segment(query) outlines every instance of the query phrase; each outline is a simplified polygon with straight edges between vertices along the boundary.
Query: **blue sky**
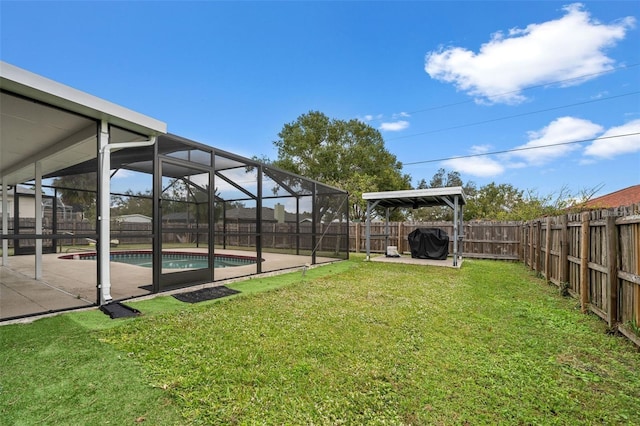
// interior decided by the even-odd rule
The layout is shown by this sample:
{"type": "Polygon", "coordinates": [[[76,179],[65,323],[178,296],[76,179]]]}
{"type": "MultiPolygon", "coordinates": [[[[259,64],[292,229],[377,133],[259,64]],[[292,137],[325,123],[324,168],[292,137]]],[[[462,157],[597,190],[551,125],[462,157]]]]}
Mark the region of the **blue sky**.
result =
{"type": "Polygon", "coordinates": [[[559,2],[551,1],[469,2],[332,2],[144,2],[60,2],[0,1],[0,58],[4,61],[166,122],[171,133],[246,156],[277,157],[273,144],[283,125],[312,110],[340,119],[361,119],[382,132],[388,150],[394,153],[416,185],[421,178],[429,180],[440,167],[461,172],[464,181],[507,183],[545,195],[566,187],[574,193],[604,185],[598,195],[640,183],[640,8],[637,1],[559,2]],[[452,157],[522,149],[514,152],[454,159],[452,157]]]}

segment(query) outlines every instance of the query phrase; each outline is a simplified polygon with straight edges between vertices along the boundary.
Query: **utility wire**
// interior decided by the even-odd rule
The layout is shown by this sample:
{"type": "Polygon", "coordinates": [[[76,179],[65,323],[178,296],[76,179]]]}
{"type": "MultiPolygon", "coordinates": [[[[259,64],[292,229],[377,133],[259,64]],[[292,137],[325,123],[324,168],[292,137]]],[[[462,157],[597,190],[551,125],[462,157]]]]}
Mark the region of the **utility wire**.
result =
{"type": "Polygon", "coordinates": [[[444,128],[423,132],[386,139],[388,141],[408,138],[441,132],[451,130],[475,126],[509,119],[515,118],[547,112],[571,107],[581,105],[619,98],[627,96],[631,96],[640,94],[640,90],[619,95],[596,99],[570,104],[539,110],[491,119],[444,128]]]}
{"type": "Polygon", "coordinates": [[[564,142],[539,146],[516,148],[505,150],[490,152],[473,154],[444,158],[420,161],[415,162],[403,163],[403,166],[431,163],[457,159],[469,158],[507,153],[530,150],[547,148],[550,147],[575,144],[593,141],[617,138],[631,136],[640,135],[640,132],[594,138],[574,141],[564,142]]]}
{"type": "MultiPolygon", "coordinates": [[[[615,71],[629,69],[640,66],[640,63],[633,63],[635,64],[626,65],[599,72],[586,74],[579,76],[561,80],[554,81],[526,87],[519,89],[484,97],[488,99],[499,98],[511,94],[525,91],[537,88],[558,85],[574,81],[582,80],[587,78],[614,72],[615,71]]],[[[406,112],[409,115],[442,109],[465,104],[475,102],[472,98],[466,100],[447,104],[439,105],[422,109],[406,112]]],[[[382,121],[384,118],[377,118],[370,121],[382,121]]]]}

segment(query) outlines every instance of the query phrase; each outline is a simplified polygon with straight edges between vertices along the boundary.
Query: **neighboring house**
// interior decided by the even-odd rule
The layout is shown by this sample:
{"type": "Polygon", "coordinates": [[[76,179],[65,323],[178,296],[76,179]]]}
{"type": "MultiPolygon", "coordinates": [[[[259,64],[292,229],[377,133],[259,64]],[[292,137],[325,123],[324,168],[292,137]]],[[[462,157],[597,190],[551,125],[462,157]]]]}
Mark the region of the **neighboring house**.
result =
{"type": "MultiPolygon", "coordinates": [[[[262,222],[281,223],[295,223],[297,218],[295,213],[286,212],[283,205],[279,204],[276,204],[275,208],[266,207],[262,207],[262,222]]],[[[225,216],[227,221],[240,222],[255,223],[256,217],[256,208],[246,208],[241,207],[227,210],[225,216]]],[[[300,223],[311,217],[308,213],[302,213],[300,216],[300,223]]]]}
{"type": "MultiPolygon", "coordinates": [[[[34,198],[35,190],[19,185],[18,187],[12,187],[7,191],[8,195],[7,199],[8,205],[7,209],[9,218],[14,217],[15,199],[16,189],[19,196],[19,203],[20,217],[29,218],[35,218],[35,207],[34,198]],[[26,195],[23,197],[20,195],[26,195]]],[[[0,214],[2,214],[2,192],[0,186],[0,214]]]]}
{"type": "Polygon", "coordinates": [[[640,203],[640,185],[634,185],[590,200],[582,204],[581,207],[590,209],[609,208],[628,206],[640,203]]]}
{"type": "Polygon", "coordinates": [[[194,213],[180,212],[174,213],[162,214],[162,222],[166,224],[171,223],[184,223],[182,224],[191,223],[196,223],[196,216],[194,213]]]}
{"type": "Polygon", "coordinates": [[[126,214],[128,215],[123,215],[112,217],[113,221],[120,223],[152,223],[152,218],[148,216],[140,214],[126,214]]]}

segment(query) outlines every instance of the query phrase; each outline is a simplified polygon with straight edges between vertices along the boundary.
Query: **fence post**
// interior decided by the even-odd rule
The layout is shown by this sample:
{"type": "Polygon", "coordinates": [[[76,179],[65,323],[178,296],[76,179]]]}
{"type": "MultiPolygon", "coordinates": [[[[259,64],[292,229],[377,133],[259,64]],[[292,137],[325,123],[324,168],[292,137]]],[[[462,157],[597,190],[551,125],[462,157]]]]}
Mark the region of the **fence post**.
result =
{"type": "Polygon", "coordinates": [[[529,265],[531,270],[535,270],[535,260],[534,239],[534,226],[535,222],[530,220],[529,225],[529,256],[530,260],[529,261],[529,265]]]}
{"type": "Polygon", "coordinates": [[[404,223],[399,221],[398,226],[398,241],[397,245],[398,253],[402,254],[403,252],[403,247],[402,247],[404,239],[403,240],[404,227],[404,223]]]}
{"type": "Polygon", "coordinates": [[[354,231],[355,237],[355,252],[358,253],[360,252],[360,248],[361,240],[360,242],[361,234],[360,236],[361,231],[361,227],[359,222],[356,222],[355,225],[355,233],[354,231]]]}
{"type": "MultiPolygon", "coordinates": [[[[635,274],[640,276],[640,223],[634,225],[634,228],[632,232],[632,239],[634,242],[634,247],[636,247],[635,266],[635,274]]],[[[634,289],[635,303],[635,308],[634,306],[635,313],[634,320],[635,318],[636,325],[640,325],[640,285],[636,285],[634,289]]]]}
{"type": "Polygon", "coordinates": [[[618,320],[618,288],[619,290],[617,271],[618,273],[618,247],[617,230],[614,215],[609,215],[606,219],[607,260],[608,274],[607,321],[610,328],[614,327],[618,320]]]}
{"type": "Polygon", "coordinates": [[[549,283],[551,282],[551,268],[550,264],[551,254],[551,229],[552,219],[549,215],[546,219],[545,247],[545,256],[544,271],[546,282],[549,283]]]}
{"type": "Polygon", "coordinates": [[[518,254],[519,260],[526,264],[525,253],[526,253],[525,244],[525,226],[526,222],[522,222],[521,221],[518,235],[519,237],[518,254]]]}
{"type": "Polygon", "coordinates": [[[581,260],[580,269],[580,291],[581,309],[582,313],[586,313],[588,308],[589,298],[589,271],[588,266],[589,256],[590,216],[590,212],[583,212],[581,218],[581,237],[580,242],[581,246],[580,255],[581,260]]]}
{"type": "Polygon", "coordinates": [[[559,222],[562,228],[560,231],[560,253],[558,269],[559,273],[559,279],[562,284],[569,282],[569,263],[568,259],[569,253],[569,244],[568,237],[569,233],[568,228],[568,215],[563,215],[559,217],[559,222]]]}
{"type": "Polygon", "coordinates": [[[542,273],[542,259],[542,221],[538,219],[536,222],[536,229],[537,227],[536,236],[536,271],[542,273]]]}

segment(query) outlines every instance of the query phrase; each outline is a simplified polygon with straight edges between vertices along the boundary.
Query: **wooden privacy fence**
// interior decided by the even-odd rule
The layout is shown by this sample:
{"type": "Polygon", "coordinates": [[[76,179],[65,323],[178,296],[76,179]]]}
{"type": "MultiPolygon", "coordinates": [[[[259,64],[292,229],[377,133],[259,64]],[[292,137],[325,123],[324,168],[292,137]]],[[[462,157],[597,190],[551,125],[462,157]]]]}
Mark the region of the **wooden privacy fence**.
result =
{"type": "MultiPolygon", "coordinates": [[[[463,257],[471,257],[489,259],[512,260],[520,260],[520,234],[521,222],[505,222],[483,221],[481,222],[467,222],[463,224],[463,234],[462,247],[463,257]]],[[[371,238],[371,251],[375,253],[385,253],[387,246],[397,246],[398,252],[409,252],[408,235],[417,228],[441,228],[452,238],[453,232],[453,222],[392,222],[388,224],[376,222],[371,224],[371,235],[378,235],[371,238]]],[[[351,223],[349,232],[350,240],[350,251],[355,252],[365,251],[366,237],[366,225],[362,223],[351,223]]],[[[453,242],[451,238],[449,252],[453,252],[453,242]]]]}
{"type": "Polygon", "coordinates": [[[521,259],[527,266],[541,274],[547,281],[567,290],[569,294],[579,299],[583,312],[592,311],[606,321],[611,330],[617,330],[640,346],[640,271],[640,204],[623,208],[585,212],[535,220],[524,223],[521,228],[521,259]]]}

